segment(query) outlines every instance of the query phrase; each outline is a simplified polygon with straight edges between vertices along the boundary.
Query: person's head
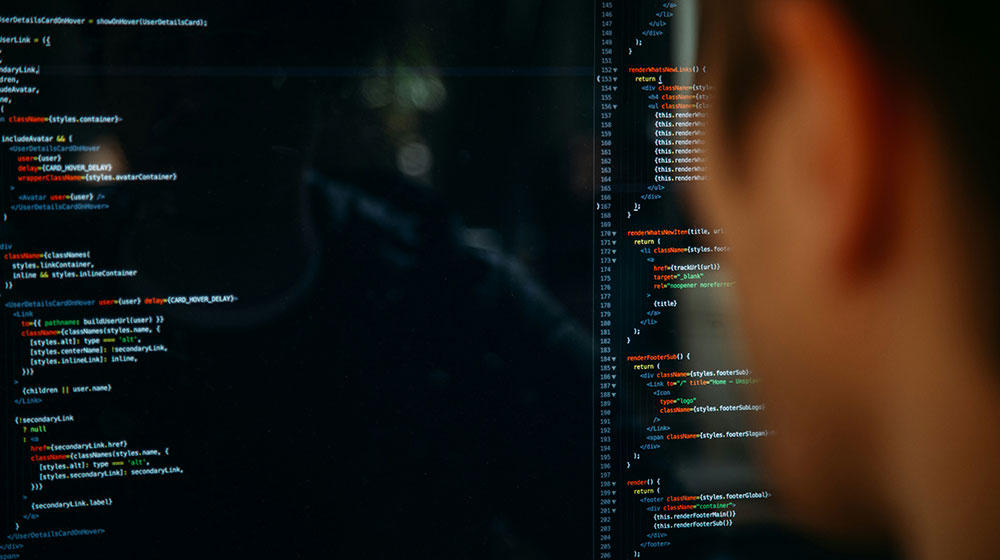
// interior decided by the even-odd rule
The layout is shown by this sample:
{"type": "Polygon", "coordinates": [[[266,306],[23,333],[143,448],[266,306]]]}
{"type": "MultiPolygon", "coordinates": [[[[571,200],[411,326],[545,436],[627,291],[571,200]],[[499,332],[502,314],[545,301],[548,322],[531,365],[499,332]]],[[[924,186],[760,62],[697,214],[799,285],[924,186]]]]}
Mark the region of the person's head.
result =
{"type": "Polygon", "coordinates": [[[987,16],[926,0],[903,3],[863,0],[703,0],[702,59],[715,86],[708,136],[712,180],[696,188],[695,209],[714,226],[727,228],[733,250],[727,257],[737,280],[748,344],[769,396],[770,420],[778,432],[770,448],[775,476],[803,521],[839,530],[884,529],[880,500],[894,479],[906,479],[908,465],[896,465],[901,472],[872,472],[904,446],[920,444],[908,420],[943,417],[932,407],[973,387],[992,386],[989,338],[994,334],[997,302],[991,280],[996,269],[996,181],[992,158],[998,113],[990,104],[996,54],[987,16]]]}

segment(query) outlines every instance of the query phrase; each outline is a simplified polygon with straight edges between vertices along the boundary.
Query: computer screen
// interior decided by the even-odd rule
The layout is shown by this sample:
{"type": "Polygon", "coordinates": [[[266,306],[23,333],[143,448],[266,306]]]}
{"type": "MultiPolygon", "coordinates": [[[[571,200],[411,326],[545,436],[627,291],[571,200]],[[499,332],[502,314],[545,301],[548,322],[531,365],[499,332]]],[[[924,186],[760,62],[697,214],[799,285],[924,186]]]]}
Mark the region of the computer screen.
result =
{"type": "Polygon", "coordinates": [[[758,415],[768,405],[753,393],[759,379],[744,357],[730,315],[734,281],[719,256],[730,250],[725,226],[692,219],[684,199],[711,173],[702,136],[713,98],[711,71],[698,57],[699,8],[697,1],[499,2],[150,2],[41,0],[0,7],[0,250],[3,254],[0,332],[3,342],[2,558],[317,558],[764,558],[780,545],[809,557],[824,557],[774,515],[772,491],[754,460],[756,444],[774,432],[758,415]]]}

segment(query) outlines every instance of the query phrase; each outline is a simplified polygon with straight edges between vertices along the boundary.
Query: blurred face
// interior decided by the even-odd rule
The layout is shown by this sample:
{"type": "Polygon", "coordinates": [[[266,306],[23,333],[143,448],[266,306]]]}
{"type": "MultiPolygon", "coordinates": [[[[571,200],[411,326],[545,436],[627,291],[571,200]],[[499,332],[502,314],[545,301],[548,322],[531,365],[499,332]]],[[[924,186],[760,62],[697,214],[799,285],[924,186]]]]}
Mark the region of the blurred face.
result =
{"type": "MultiPolygon", "coordinates": [[[[817,271],[808,250],[814,229],[803,223],[808,214],[801,210],[810,205],[808,189],[803,188],[803,168],[810,165],[807,154],[797,153],[797,126],[790,126],[782,109],[794,103],[809,111],[822,109],[809,107],[809,97],[775,87],[753,108],[744,138],[734,139],[718,118],[709,118],[708,149],[711,165],[711,180],[694,189],[695,205],[703,219],[713,226],[726,228],[733,251],[726,255],[728,267],[738,280],[737,289],[748,342],[761,366],[766,366],[769,374],[778,375],[785,370],[796,370],[805,364],[796,363],[795,354],[805,354],[815,350],[810,342],[811,312],[820,296],[811,278],[817,271]]],[[[718,96],[736,94],[719,90],[718,96]]]]}
{"type": "MultiPolygon", "coordinates": [[[[797,488],[809,488],[809,463],[820,461],[819,452],[808,449],[809,433],[823,434],[824,410],[830,408],[831,387],[816,359],[829,351],[817,335],[823,328],[818,324],[816,302],[824,297],[814,277],[825,267],[809,250],[814,230],[801,222],[807,218],[801,209],[813,203],[803,185],[803,168],[810,165],[808,156],[797,151],[800,144],[795,123],[789,123],[783,109],[795,104],[806,112],[822,110],[811,105],[810,96],[769,83],[768,92],[751,110],[744,136],[736,139],[717,116],[711,117],[707,136],[712,179],[694,189],[694,206],[708,227],[725,227],[732,251],[726,254],[726,265],[735,279],[741,323],[755,371],[763,381],[760,388],[768,404],[769,424],[778,430],[778,436],[770,441],[770,472],[795,496],[797,488]]],[[[740,93],[716,90],[716,106],[721,105],[720,97],[740,93]]]]}
{"type": "Polygon", "coordinates": [[[715,8],[706,14],[702,58],[715,88],[706,133],[711,180],[691,187],[692,204],[706,228],[726,228],[729,234],[725,265],[735,280],[741,321],[761,396],[767,406],[762,419],[775,435],[764,440],[767,476],[793,521],[828,535],[879,541],[897,533],[920,538],[950,514],[956,526],[967,530],[970,516],[956,514],[969,503],[985,501],[995,487],[995,418],[1000,393],[990,372],[995,344],[993,332],[984,327],[993,303],[964,279],[990,277],[982,255],[995,254],[992,233],[981,228],[995,218],[956,194],[967,188],[935,99],[909,76],[913,72],[867,37],[841,2],[821,0],[705,0],[715,8]]]}
{"type": "Polygon", "coordinates": [[[860,306],[847,310],[842,303],[856,299],[843,271],[848,258],[855,258],[851,218],[858,214],[855,195],[865,163],[855,157],[866,148],[858,139],[865,118],[843,90],[837,51],[828,47],[821,33],[827,15],[802,7],[809,3],[766,1],[748,3],[757,18],[745,25],[760,26],[761,52],[771,70],[756,85],[759,95],[727,87],[728,80],[718,80],[748,60],[732,61],[728,55],[734,49],[716,48],[726,37],[709,38],[706,56],[710,75],[716,86],[707,134],[712,179],[692,189],[693,207],[707,227],[725,227],[731,248],[725,264],[736,281],[740,317],[756,374],[763,380],[759,388],[768,405],[766,420],[777,433],[767,441],[769,472],[787,500],[804,520],[830,527],[831,504],[838,503],[837,493],[856,484],[851,478],[866,450],[852,435],[864,432],[866,418],[856,395],[865,378],[849,342],[864,325],[854,324],[860,306]],[[749,96],[738,132],[728,125],[734,120],[722,112],[732,105],[728,96],[749,96]]]}

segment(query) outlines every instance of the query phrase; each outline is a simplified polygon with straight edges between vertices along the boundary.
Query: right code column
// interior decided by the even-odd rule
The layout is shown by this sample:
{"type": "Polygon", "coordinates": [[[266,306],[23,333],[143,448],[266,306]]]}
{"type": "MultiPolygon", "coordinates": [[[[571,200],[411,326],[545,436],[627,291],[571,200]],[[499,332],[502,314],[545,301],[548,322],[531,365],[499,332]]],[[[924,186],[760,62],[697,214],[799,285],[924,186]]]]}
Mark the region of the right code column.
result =
{"type": "Polygon", "coordinates": [[[641,2],[597,1],[595,69],[595,218],[594,230],[595,344],[594,386],[595,406],[595,558],[716,558],[740,541],[740,534],[771,523],[770,491],[760,479],[752,461],[758,443],[772,434],[758,414],[767,406],[754,395],[759,380],[739,351],[739,341],[730,317],[735,284],[722,257],[730,250],[724,224],[701,224],[686,211],[685,199],[711,176],[705,145],[705,125],[712,108],[711,69],[697,63],[698,4],[694,1],[641,2]]]}

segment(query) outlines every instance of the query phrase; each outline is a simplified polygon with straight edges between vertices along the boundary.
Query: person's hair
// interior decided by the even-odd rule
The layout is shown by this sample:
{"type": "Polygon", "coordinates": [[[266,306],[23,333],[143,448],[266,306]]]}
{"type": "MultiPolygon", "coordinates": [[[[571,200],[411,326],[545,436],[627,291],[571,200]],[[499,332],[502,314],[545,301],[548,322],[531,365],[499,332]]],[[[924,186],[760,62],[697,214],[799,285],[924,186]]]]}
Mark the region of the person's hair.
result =
{"type": "MultiPolygon", "coordinates": [[[[998,58],[993,20],[972,4],[946,5],[930,0],[899,2],[875,0],[820,0],[840,11],[891,83],[914,88],[929,104],[946,153],[948,169],[954,172],[948,193],[967,227],[961,234],[982,253],[975,264],[977,277],[961,279],[980,299],[976,321],[983,326],[981,342],[995,349],[993,358],[1000,364],[1000,350],[993,345],[993,337],[1000,332],[1000,297],[988,287],[1000,270],[1000,259],[992,249],[1000,239],[1000,200],[996,140],[1000,132],[999,111],[993,106],[998,58]]],[[[731,153],[740,154],[754,106],[765,96],[775,71],[766,51],[762,26],[754,20],[754,0],[702,0],[701,54],[705,63],[717,67],[711,74],[716,87],[716,114],[725,130],[723,142],[731,153]]],[[[747,163],[738,155],[730,161],[737,166],[747,163]]]]}
{"type": "MultiPolygon", "coordinates": [[[[987,210],[987,220],[997,215],[998,206],[995,145],[998,133],[997,110],[992,106],[998,49],[994,35],[992,19],[970,4],[955,6],[929,0],[912,0],[906,3],[865,0],[823,0],[840,10],[867,44],[883,70],[899,83],[911,84],[920,89],[935,111],[936,121],[949,144],[953,147],[954,163],[962,174],[962,195],[978,208],[987,210]]],[[[767,90],[767,83],[773,71],[765,54],[759,28],[752,20],[754,0],[703,0],[703,50],[707,50],[713,60],[724,60],[723,74],[716,77],[721,95],[718,104],[719,116],[729,132],[729,140],[736,146],[741,140],[751,108],[767,90]]]]}

